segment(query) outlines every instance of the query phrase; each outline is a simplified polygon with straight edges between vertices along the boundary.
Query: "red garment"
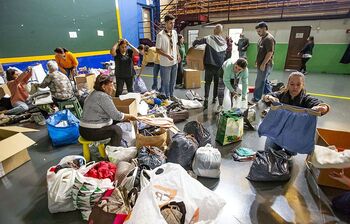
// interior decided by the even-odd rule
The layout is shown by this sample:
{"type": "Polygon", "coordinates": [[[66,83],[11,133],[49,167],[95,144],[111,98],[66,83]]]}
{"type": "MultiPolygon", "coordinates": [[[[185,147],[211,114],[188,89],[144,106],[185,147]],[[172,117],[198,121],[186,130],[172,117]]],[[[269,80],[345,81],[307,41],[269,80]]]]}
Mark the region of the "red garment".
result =
{"type": "Polygon", "coordinates": [[[20,74],[17,79],[9,81],[7,84],[8,87],[11,93],[11,104],[14,105],[17,101],[21,101],[24,102],[28,99],[29,95],[29,94],[27,91],[25,86],[27,85],[29,79],[31,78],[32,74],[31,72],[25,72],[21,74],[20,74]]]}
{"type": "Polygon", "coordinates": [[[109,178],[113,183],[114,179],[115,181],[116,165],[110,162],[100,161],[102,162],[99,162],[90,169],[85,175],[85,176],[100,179],[104,179],[109,178]]]}
{"type": "Polygon", "coordinates": [[[133,65],[138,65],[139,59],[140,59],[139,55],[134,55],[132,61],[133,59],[133,65]]]}

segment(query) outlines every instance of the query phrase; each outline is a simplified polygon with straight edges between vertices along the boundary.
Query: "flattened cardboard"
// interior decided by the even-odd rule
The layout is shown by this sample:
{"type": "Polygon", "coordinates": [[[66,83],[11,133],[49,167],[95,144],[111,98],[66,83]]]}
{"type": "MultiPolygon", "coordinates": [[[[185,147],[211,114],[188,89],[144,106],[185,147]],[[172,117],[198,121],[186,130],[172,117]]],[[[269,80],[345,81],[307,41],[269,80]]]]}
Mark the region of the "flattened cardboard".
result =
{"type": "Polygon", "coordinates": [[[11,93],[7,85],[6,84],[2,84],[1,86],[0,84],[0,99],[7,95],[9,98],[11,95],[11,93]]]}

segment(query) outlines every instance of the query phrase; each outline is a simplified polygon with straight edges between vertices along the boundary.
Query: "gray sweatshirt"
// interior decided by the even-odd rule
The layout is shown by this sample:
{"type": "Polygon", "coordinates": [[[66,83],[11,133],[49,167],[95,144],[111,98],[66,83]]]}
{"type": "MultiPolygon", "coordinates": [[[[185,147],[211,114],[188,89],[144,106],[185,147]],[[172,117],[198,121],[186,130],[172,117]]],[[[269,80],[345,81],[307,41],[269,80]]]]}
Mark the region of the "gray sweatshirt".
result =
{"type": "Polygon", "coordinates": [[[87,128],[99,128],[113,124],[113,120],[120,121],[124,119],[124,114],[117,110],[112,100],[112,97],[105,93],[101,91],[92,91],[86,99],[84,103],[82,118],[80,120],[80,126],[87,128]]]}

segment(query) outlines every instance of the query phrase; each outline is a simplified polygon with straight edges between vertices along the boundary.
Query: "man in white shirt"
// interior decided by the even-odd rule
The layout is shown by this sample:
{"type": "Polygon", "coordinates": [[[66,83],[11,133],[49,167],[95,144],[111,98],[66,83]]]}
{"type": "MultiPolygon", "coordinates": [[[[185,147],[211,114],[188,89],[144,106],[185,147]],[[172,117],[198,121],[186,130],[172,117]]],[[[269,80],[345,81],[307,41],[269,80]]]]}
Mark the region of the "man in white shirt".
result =
{"type": "Polygon", "coordinates": [[[156,45],[156,50],[160,57],[160,65],[161,87],[162,93],[168,98],[170,97],[171,100],[176,100],[176,97],[174,95],[174,91],[177,74],[177,65],[181,60],[181,59],[177,45],[178,38],[177,31],[173,30],[175,23],[175,16],[169,14],[164,17],[165,29],[161,31],[157,34],[156,45]]]}

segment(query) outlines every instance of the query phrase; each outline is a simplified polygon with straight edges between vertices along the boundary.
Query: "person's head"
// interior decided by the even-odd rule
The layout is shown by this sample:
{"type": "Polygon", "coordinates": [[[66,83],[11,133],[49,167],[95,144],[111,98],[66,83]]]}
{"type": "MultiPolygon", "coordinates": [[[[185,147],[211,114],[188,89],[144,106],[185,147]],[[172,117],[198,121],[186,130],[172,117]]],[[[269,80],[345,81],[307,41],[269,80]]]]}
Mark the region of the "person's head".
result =
{"type": "Polygon", "coordinates": [[[143,55],[148,52],[149,48],[149,46],[147,45],[140,44],[138,48],[140,54],[143,55]]]}
{"type": "Polygon", "coordinates": [[[17,70],[12,68],[10,68],[6,70],[6,77],[7,81],[9,81],[16,80],[20,74],[21,73],[17,70]]]}
{"type": "Polygon", "coordinates": [[[240,35],[240,38],[243,38],[244,36],[244,34],[242,32],[240,35]]]}
{"type": "Polygon", "coordinates": [[[56,62],[52,60],[48,61],[47,65],[46,65],[50,73],[51,73],[58,70],[58,66],[56,62]]]}
{"type": "Polygon", "coordinates": [[[217,24],[214,29],[214,35],[221,35],[223,31],[223,25],[219,24],[217,24]]]}
{"type": "Polygon", "coordinates": [[[59,47],[55,49],[54,48],[55,55],[62,57],[64,57],[66,52],[68,52],[68,50],[64,48],[60,47],[59,47]]]}
{"type": "Polygon", "coordinates": [[[118,43],[118,48],[120,52],[124,54],[127,50],[128,44],[128,42],[124,39],[120,39],[118,43]]]}
{"type": "Polygon", "coordinates": [[[112,96],[113,92],[115,88],[114,87],[113,79],[112,77],[108,75],[101,74],[97,76],[94,86],[94,89],[97,91],[101,91],[106,93],[111,96],[112,96]]]}
{"type": "Polygon", "coordinates": [[[166,30],[170,31],[171,29],[172,31],[175,25],[175,17],[173,15],[169,14],[167,14],[167,16],[166,14],[164,18],[165,26],[166,30]]]}
{"type": "Polygon", "coordinates": [[[261,37],[266,35],[268,28],[268,26],[266,22],[261,22],[257,24],[255,28],[259,36],[261,36],[261,37]]]}
{"type": "Polygon", "coordinates": [[[247,60],[243,58],[239,58],[236,62],[233,69],[234,73],[237,73],[235,74],[239,73],[245,69],[246,69],[246,68],[248,64],[247,60]]]}
{"type": "Polygon", "coordinates": [[[314,42],[314,37],[313,36],[309,36],[307,40],[307,41],[312,42],[314,42]]]}
{"type": "Polygon", "coordinates": [[[180,44],[184,44],[184,36],[180,34],[178,34],[178,42],[179,46],[180,44]]]}
{"type": "Polygon", "coordinates": [[[292,72],[289,76],[288,81],[287,88],[286,88],[289,93],[292,97],[294,97],[300,94],[302,90],[303,91],[304,91],[304,87],[305,79],[304,74],[300,72],[292,72]]]}

